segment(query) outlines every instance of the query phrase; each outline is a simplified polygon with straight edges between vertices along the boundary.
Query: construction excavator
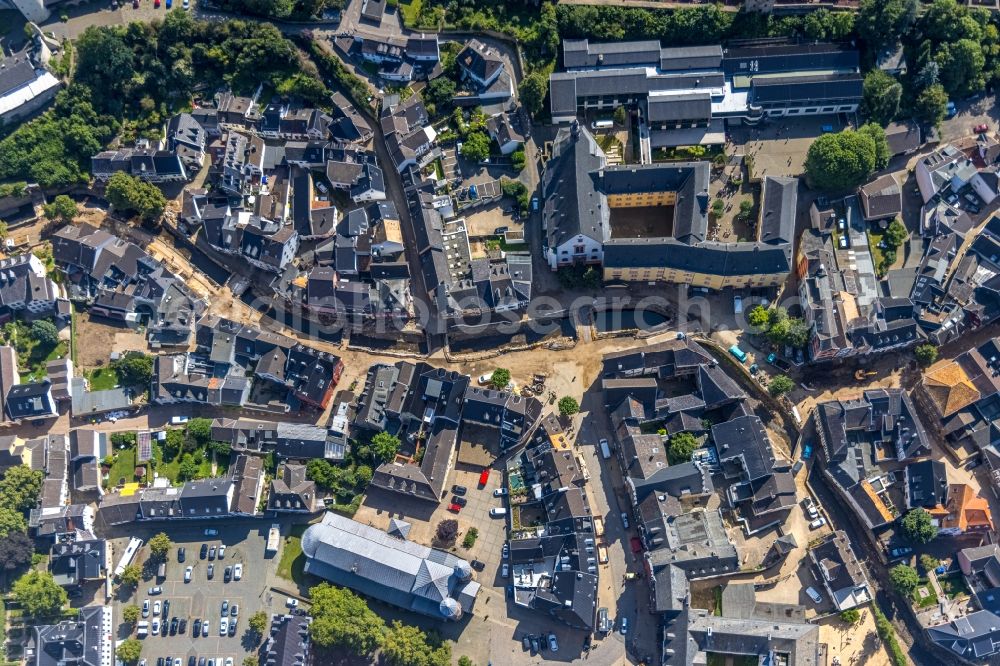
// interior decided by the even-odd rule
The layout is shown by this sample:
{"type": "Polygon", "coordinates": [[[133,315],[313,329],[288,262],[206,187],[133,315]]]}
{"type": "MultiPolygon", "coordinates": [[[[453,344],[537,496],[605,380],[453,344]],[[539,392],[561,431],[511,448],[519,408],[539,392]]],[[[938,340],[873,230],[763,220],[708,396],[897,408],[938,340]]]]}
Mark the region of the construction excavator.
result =
{"type": "Polygon", "coordinates": [[[877,371],[870,370],[858,369],[854,375],[856,381],[862,382],[869,378],[877,375],[877,371]]]}

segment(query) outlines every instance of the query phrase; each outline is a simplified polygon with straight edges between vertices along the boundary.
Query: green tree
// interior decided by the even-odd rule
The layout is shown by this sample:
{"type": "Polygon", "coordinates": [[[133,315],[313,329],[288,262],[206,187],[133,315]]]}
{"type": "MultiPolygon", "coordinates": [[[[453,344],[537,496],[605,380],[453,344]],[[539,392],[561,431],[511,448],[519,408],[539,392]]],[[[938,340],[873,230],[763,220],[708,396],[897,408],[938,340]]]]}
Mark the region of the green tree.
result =
{"type": "Polygon", "coordinates": [[[199,446],[205,446],[212,440],[212,420],[207,418],[193,418],[187,423],[186,432],[189,437],[193,438],[199,446]]]}
{"type": "Polygon", "coordinates": [[[139,639],[130,638],[121,642],[116,650],[116,655],[124,664],[136,664],[140,659],[142,651],[142,643],[139,639]]]}
{"type": "Polygon", "coordinates": [[[371,610],[363,599],[349,590],[323,583],[310,589],[312,623],[310,627],[310,636],[319,646],[327,648],[340,647],[359,655],[370,655],[382,645],[386,628],[383,619],[371,610]]]}
{"type": "Polygon", "coordinates": [[[451,545],[457,538],[459,527],[457,520],[451,519],[444,519],[439,522],[436,528],[435,535],[436,540],[445,544],[451,545]]]}
{"type": "Polygon", "coordinates": [[[41,489],[44,475],[41,470],[33,470],[25,465],[15,465],[6,471],[0,483],[0,506],[14,509],[18,511],[28,511],[36,506],[41,489]]]}
{"type": "Polygon", "coordinates": [[[713,201],[712,208],[712,213],[717,217],[721,217],[725,211],[725,202],[721,199],[717,198],[713,201]]]}
{"type": "Polygon", "coordinates": [[[752,199],[743,199],[740,203],[738,217],[743,220],[749,219],[753,210],[754,206],[752,199]]]}
{"type": "Polygon", "coordinates": [[[123,213],[137,215],[144,221],[148,222],[157,220],[163,212],[166,206],[166,199],[161,190],[154,185],[124,172],[115,172],[108,181],[105,192],[105,196],[115,209],[123,213]]]}
{"type": "Polygon", "coordinates": [[[446,105],[450,104],[457,90],[456,83],[450,78],[446,76],[439,76],[428,83],[423,95],[425,100],[435,105],[439,111],[446,105]]]}
{"type": "Polygon", "coordinates": [[[894,47],[916,19],[918,4],[917,0],[861,0],[857,14],[856,29],[860,37],[875,50],[894,47]]]}
{"type": "Polygon", "coordinates": [[[124,568],[119,578],[121,584],[127,587],[133,587],[137,585],[141,578],[141,569],[139,565],[135,564],[130,564],[124,568]]]}
{"type": "Polygon", "coordinates": [[[917,97],[914,104],[914,112],[917,119],[926,124],[938,127],[945,118],[947,112],[948,94],[940,83],[934,83],[923,90],[917,97]]]}
{"type": "Polygon", "coordinates": [[[39,344],[46,348],[50,348],[55,347],[59,340],[58,328],[50,321],[45,319],[38,319],[33,322],[30,329],[32,338],[39,344]]]}
{"type": "Polygon", "coordinates": [[[767,309],[762,305],[758,304],[748,311],[748,322],[752,327],[760,329],[765,329],[769,326],[770,320],[770,315],[767,309]]]}
{"type": "Polygon", "coordinates": [[[510,370],[503,368],[496,368],[491,376],[490,385],[497,390],[504,390],[510,383],[511,377],[510,370]]]}
{"type": "Polygon", "coordinates": [[[134,624],[139,620],[140,614],[140,610],[138,606],[132,605],[122,608],[122,617],[124,621],[129,624],[134,624]]]}
{"type": "Polygon", "coordinates": [[[55,582],[52,575],[47,571],[31,570],[19,578],[14,584],[12,590],[14,598],[29,617],[47,618],[56,616],[67,603],[68,597],[66,591],[55,582]]]}
{"type": "Polygon", "coordinates": [[[937,361],[939,353],[937,347],[931,344],[924,344],[917,346],[914,350],[914,355],[919,365],[923,367],[928,367],[937,361]]]}
{"type": "Polygon", "coordinates": [[[165,533],[160,532],[149,539],[148,544],[151,558],[155,560],[161,561],[165,560],[173,544],[169,537],[165,533]]]}
{"type": "Polygon", "coordinates": [[[578,413],[579,411],[579,404],[576,399],[571,396],[563,396],[558,402],[558,408],[561,416],[565,417],[569,417],[578,413]]]}
{"type": "Polygon", "coordinates": [[[28,526],[24,513],[8,506],[0,506],[0,539],[6,538],[10,534],[20,532],[26,532],[28,526]]]}
{"type": "Polygon", "coordinates": [[[876,143],[868,133],[848,129],[838,133],[825,134],[819,137],[811,144],[806,157],[805,167],[807,178],[811,186],[822,191],[843,191],[851,189],[861,183],[874,171],[876,164],[876,143]]]}
{"type": "Polygon", "coordinates": [[[696,437],[690,432],[681,432],[670,436],[668,452],[668,456],[670,464],[677,464],[690,461],[695,450],[699,447],[699,443],[696,437]]]}
{"type": "Polygon", "coordinates": [[[30,565],[34,554],[34,541],[23,531],[12,531],[4,537],[0,537],[0,562],[5,571],[13,571],[30,565]]]}
{"type": "Polygon", "coordinates": [[[899,564],[889,569],[890,582],[894,589],[904,594],[909,594],[913,592],[919,584],[919,577],[917,571],[913,568],[905,564],[899,564]]]}
{"type": "Polygon", "coordinates": [[[196,463],[193,457],[190,453],[184,454],[178,467],[178,480],[185,481],[191,480],[197,477],[199,472],[200,467],[198,463],[196,463]]]}
{"type": "Polygon", "coordinates": [[[937,568],[940,563],[938,559],[931,555],[925,553],[920,556],[919,561],[925,572],[929,572],[937,568]]]}
{"type": "Polygon", "coordinates": [[[451,662],[451,653],[450,644],[446,642],[436,647],[429,642],[426,634],[415,626],[403,624],[397,619],[386,632],[382,650],[382,654],[391,666],[449,666],[451,662]]]}
{"type": "Polygon", "coordinates": [[[78,212],[77,204],[73,199],[66,195],[58,195],[50,203],[43,205],[43,210],[46,217],[51,220],[61,220],[65,222],[70,222],[74,219],[78,212]]]}
{"type": "Polygon", "coordinates": [[[861,619],[860,613],[857,609],[851,608],[840,613],[840,619],[845,623],[850,625],[857,624],[861,619]]]}
{"type": "Polygon", "coordinates": [[[614,112],[614,122],[620,126],[624,126],[627,118],[627,114],[626,110],[624,106],[617,106],[614,112]]]}
{"type": "Polygon", "coordinates": [[[874,168],[877,170],[883,169],[888,165],[891,155],[884,129],[880,125],[870,122],[863,125],[859,128],[858,133],[868,136],[872,140],[875,150],[875,157],[874,168]]]}
{"type": "Polygon", "coordinates": [[[523,148],[519,148],[512,153],[511,156],[512,165],[515,171],[519,172],[523,170],[526,164],[526,156],[523,148]]]}
{"type": "Polygon", "coordinates": [[[519,99],[524,107],[532,116],[536,116],[542,112],[544,101],[548,93],[548,77],[543,71],[535,71],[524,78],[518,88],[519,99]]]}
{"type": "Polygon", "coordinates": [[[263,636],[268,627],[268,615],[263,611],[258,611],[250,616],[248,623],[250,630],[255,634],[259,636],[263,636]]]}
{"type": "Polygon", "coordinates": [[[877,69],[873,69],[865,77],[863,87],[863,93],[862,112],[870,121],[883,126],[891,122],[898,112],[903,90],[901,83],[884,71],[877,69]]]}
{"type": "Polygon", "coordinates": [[[907,241],[910,233],[899,219],[893,219],[888,226],[883,239],[888,246],[892,248],[897,248],[907,241]]]}
{"type": "Polygon", "coordinates": [[[251,655],[244,658],[242,662],[243,666],[259,666],[259,659],[255,656],[251,655]]]}
{"type": "Polygon", "coordinates": [[[938,528],[932,523],[932,519],[930,514],[922,508],[918,508],[910,511],[904,516],[901,522],[902,531],[908,540],[918,544],[924,544],[929,542],[937,536],[938,528]]]}
{"type": "Polygon", "coordinates": [[[111,363],[111,367],[116,372],[121,384],[128,386],[148,386],[152,378],[153,370],[153,357],[145,354],[131,352],[111,363]]]}
{"type": "Polygon", "coordinates": [[[375,455],[382,461],[389,461],[393,459],[398,451],[400,446],[400,440],[396,437],[386,432],[378,432],[372,439],[372,449],[375,455]]]}
{"type": "Polygon", "coordinates": [[[975,92],[981,91],[985,86],[984,68],[986,63],[982,48],[976,39],[961,39],[953,43],[946,43],[940,44],[934,58],[940,69],[940,82],[948,94],[955,97],[964,97],[975,92]]]}
{"type": "Polygon", "coordinates": [[[794,382],[788,377],[784,375],[777,375],[772,378],[768,386],[768,391],[772,397],[778,397],[787,393],[794,388],[794,382]]]}
{"type": "Polygon", "coordinates": [[[490,138],[484,132],[476,131],[469,134],[464,141],[461,152],[462,156],[466,159],[475,162],[483,162],[490,156],[490,138]]]}

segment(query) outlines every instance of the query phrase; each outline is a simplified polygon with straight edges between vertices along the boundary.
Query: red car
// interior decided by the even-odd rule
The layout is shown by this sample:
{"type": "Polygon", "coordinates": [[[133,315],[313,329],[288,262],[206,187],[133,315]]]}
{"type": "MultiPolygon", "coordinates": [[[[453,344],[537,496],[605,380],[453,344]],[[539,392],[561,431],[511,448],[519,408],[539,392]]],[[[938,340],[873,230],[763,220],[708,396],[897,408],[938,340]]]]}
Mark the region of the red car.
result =
{"type": "Polygon", "coordinates": [[[154,0],[154,8],[159,8],[161,3],[161,0],[154,0]]]}
{"type": "Polygon", "coordinates": [[[453,503],[451,503],[448,508],[448,510],[453,512],[456,513],[460,512],[462,507],[460,505],[453,503]]]}
{"type": "Polygon", "coordinates": [[[987,132],[989,128],[987,124],[983,124],[977,125],[974,129],[975,133],[979,134],[987,132]]]}
{"type": "Polygon", "coordinates": [[[485,468],[481,473],[479,480],[479,486],[485,486],[488,481],[490,473],[490,468],[485,468]]]}

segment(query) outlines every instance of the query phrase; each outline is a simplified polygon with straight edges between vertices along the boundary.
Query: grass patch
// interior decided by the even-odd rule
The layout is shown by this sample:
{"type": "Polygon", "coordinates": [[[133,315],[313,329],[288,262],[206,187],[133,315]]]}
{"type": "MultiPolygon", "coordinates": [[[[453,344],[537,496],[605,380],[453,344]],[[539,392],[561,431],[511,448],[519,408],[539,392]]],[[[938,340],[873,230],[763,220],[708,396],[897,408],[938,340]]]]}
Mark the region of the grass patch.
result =
{"type": "Polygon", "coordinates": [[[869,248],[876,271],[879,277],[884,276],[885,271],[882,270],[884,259],[884,255],[883,250],[878,247],[884,236],[884,232],[876,227],[872,226],[867,231],[867,236],[869,248]]]}
{"type": "Polygon", "coordinates": [[[959,574],[950,574],[952,575],[938,577],[938,582],[945,596],[951,599],[962,597],[967,597],[971,594],[966,583],[964,577],[959,574]]]}
{"type": "Polygon", "coordinates": [[[137,465],[136,460],[136,448],[128,448],[117,452],[116,451],[115,460],[110,469],[107,479],[104,484],[105,488],[115,487],[121,478],[124,478],[126,483],[133,481],[135,469],[137,465]]]}
{"type": "Polygon", "coordinates": [[[112,389],[119,384],[119,379],[117,374],[110,366],[89,371],[85,375],[90,385],[90,389],[93,391],[107,390],[112,389]]]}
{"type": "Polygon", "coordinates": [[[609,152],[612,148],[617,147],[624,156],[624,148],[622,142],[616,138],[613,134],[605,134],[598,137],[597,142],[598,144],[604,152],[609,152]]]}
{"type": "Polygon", "coordinates": [[[410,0],[405,2],[401,0],[397,6],[403,20],[404,25],[411,26],[416,24],[422,8],[422,0],[410,0]]]}
{"type": "Polygon", "coordinates": [[[301,549],[301,538],[308,525],[293,525],[290,534],[284,538],[282,552],[277,571],[278,576],[298,584],[304,584],[305,578],[304,567],[306,559],[301,549]]]}
{"type": "Polygon", "coordinates": [[[712,589],[714,603],[713,604],[713,615],[717,616],[721,616],[723,611],[722,604],[722,586],[717,586],[712,589]]]}
{"type": "Polygon", "coordinates": [[[925,578],[918,587],[912,592],[912,599],[915,606],[921,609],[933,606],[938,603],[938,598],[933,588],[927,583],[925,578]],[[928,593],[927,597],[922,597],[919,591],[923,589],[926,589],[928,593]]]}
{"type": "Polygon", "coordinates": [[[528,249],[527,244],[523,241],[516,241],[508,242],[503,236],[499,240],[499,249],[505,252],[511,252],[524,251],[528,249]]]}

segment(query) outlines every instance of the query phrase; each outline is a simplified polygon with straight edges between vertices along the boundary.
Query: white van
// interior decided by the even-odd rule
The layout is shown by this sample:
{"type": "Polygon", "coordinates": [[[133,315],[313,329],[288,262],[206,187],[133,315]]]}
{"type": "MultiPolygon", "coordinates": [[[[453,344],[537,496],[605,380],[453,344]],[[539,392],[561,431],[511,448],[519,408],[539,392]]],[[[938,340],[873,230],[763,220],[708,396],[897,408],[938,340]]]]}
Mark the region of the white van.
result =
{"type": "Polygon", "coordinates": [[[602,456],[606,460],[611,457],[611,453],[608,440],[603,438],[599,440],[599,444],[602,456]]]}
{"type": "Polygon", "coordinates": [[[498,517],[502,517],[506,515],[507,511],[506,507],[495,507],[490,509],[490,516],[495,518],[498,517]]]}
{"type": "Polygon", "coordinates": [[[593,122],[592,123],[592,129],[596,130],[605,129],[610,129],[614,127],[614,122],[611,120],[598,120],[593,122]]]}
{"type": "Polygon", "coordinates": [[[741,314],[743,310],[742,297],[738,295],[734,295],[734,314],[741,314]]]}

